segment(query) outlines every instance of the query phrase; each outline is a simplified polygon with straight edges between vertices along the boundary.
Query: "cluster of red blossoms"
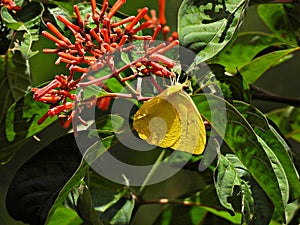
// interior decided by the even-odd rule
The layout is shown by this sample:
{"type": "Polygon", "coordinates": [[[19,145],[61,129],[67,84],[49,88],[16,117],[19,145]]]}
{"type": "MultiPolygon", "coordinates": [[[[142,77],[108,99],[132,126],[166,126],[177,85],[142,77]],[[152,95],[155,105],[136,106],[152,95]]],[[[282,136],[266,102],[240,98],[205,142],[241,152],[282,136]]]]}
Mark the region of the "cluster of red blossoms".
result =
{"type": "MultiPolygon", "coordinates": [[[[109,5],[108,0],[104,0],[100,11],[96,5],[96,0],[91,0],[91,13],[82,18],[78,5],[74,5],[74,9],[77,19],[76,25],[61,15],[56,17],[71,31],[75,41],[72,41],[66,37],[51,23],[47,23],[47,27],[53,34],[46,31],[41,32],[45,37],[55,42],[56,49],[44,49],[44,53],[54,53],[59,56],[55,64],[65,63],[70,72],[69,75],[56,75],[54,80],[42,88],[32,88],[35,100],[49,104],[50,108],[46,114],[37,122],[40,124],[47,118],[57,116],[65,128],[69,127],[70,123],[76,124],[78,120],[82,123],[87,124],[80,118],[80,111],[74,109],[79,101],[81,106],[90,107],[97,104],[100,109],[106,110],[110,103],[110,98],[119,95],[110,92],[109,88],[103,84],[103,80],[114,77],[126,87],[126,82],[139,76],[158,76],[171,77],[175,74],[170,70],[174,67],[175,63],[163,54],[179,44],[176,31],[170,37],[166,37],[170,31],[169,27],[165,25],[166,21],[164,13],[165,7],[165,0],[159,0],[159,17],[158,19],[154,10],[150,11],[151,18],[148,14],[148,8],[139,9],[137,16],[130,16],[121,20],[117,20],[113,17],[117,12],[126,2],[126,0],[119,0],[109,9],[109,5]],[[120,69],[116,69],[114,64],[113,53],[117,51],[128,52],[135,48],[134,44],[130,45],[127,44],[137,40],[145,41],[145,52],[143,56],[120,69]],[[97,84],[107,92],[107,95],[100,97],[91,99],[80,102],[81,97],[73,92],[79,87],[85,87],[93,84],[97,84]],[[102,78],[87,77],[89,71],[97,71],[107,65],[112,73],[102,78]],[[151,45],[161,31],[167,43],[162,43],[157,46],[151,45]],[[136,73],[128,77],[122,77],[120,74],[128,68],[135,68],[136,73]],[[149,29],[153,30],[152,35],[138,35],[140,30],[149,29]],[[86,76],[89,81],[84,83],[82,81],[86,76]],[[77,73],[81,74],[79,78],[75,78],[77,73]],[[94,26],[88,26],[91,20],[94,26]]],[[[129,88],[132,97],[139,98],[139,92],[129,88]]]]}
{"type": "Polygon", "coordinates": [[[9,9],[10,10],[15,10],[17,11],[21,9],[21,7],[16,5],[16,3],[12,0],[0,0],[0,6],[3,6],[9,9]]]}

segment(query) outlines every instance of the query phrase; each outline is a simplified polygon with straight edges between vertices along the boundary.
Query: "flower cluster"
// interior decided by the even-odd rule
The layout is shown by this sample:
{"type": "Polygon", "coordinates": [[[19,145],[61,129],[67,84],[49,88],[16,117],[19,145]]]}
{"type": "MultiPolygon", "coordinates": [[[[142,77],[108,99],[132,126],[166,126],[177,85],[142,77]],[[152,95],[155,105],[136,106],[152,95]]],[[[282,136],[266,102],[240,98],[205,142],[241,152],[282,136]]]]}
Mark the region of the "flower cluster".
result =
{"type": "MultiPolygon", "coordinates": [[[[113,18],[119,9],[125,4],[126,0],[119,0],[108,10],[109,5],[108,0],[103,0],[102,8],[99,11],[96,5],[96,0],[91,0],[91,15],[89,14],[82,18],[78,5],[74,5],[74,9],[77,19],[75,24],[60,15],[57,17],[71,32],[75,40],[65,37],[52,23],[47,23],[47,27],[52,32],[44,31],[41,33],[47,38],[53,41],[56,45],[56,49],[44,49],[44,53],[54,53],[59,56],[55,64],[65,63],[70,72],[68,76],[62,74],[55,77],[55,79],[46,86],[42,88],[33,88],[34,96],[35,100],[49,104],[50,108],[46,114],[37,123],[41,123],[48,117],[58,116],[64,127],[68,127],[72,121],[76,123],[79,119],[84,125],[86,123],[80,117],[78,110],[73,110],[75,106],[80,100],[80,96],[76,96],[73,91],[80,87],[85,87],[92,84],[98,84],[109,93],[105,96],[91,99],[88,101],[80,102],[80,106],[92,106],[97,104],[99,108],[104,110],[108,108],[111,98],[119,95],[110,92],[109,88],[103,84],[103,80],[113,77],[126,86],[128,80],[133,79],[142,74],[148,76],[151,74],[159,76],[170,77],[174,75],[171,69],[174,65],[173,61],[163,55],[167,51],[178,45],[177,34],[173,33],[171,37],[167,38],[170,28],[165,25],[166,21],[164,16],[165,0],[160,0],[160,17],[157,19],[155,11],[151,10],[152,19],[148,15],[148,8],[139,9],[137,16],[130,16],[120,20],[113,18]],[[128,44],[136,40],[145,41],[145,54],[137,60],[117,70],[114,63],[113,53],[117,51],[128,52],[136,47],[128,44]],[[105,66],[109,66],[111,74],[101,78],[88,77],[89,82],[81,83],[90,70],[97,71],[105,66]],[[153,46],[152,43],[156,38],[161,31],[170,44],[163,43],[157,46],[153,46]],[[120,73],[129,68],[135,68],[135,73],[128,77],[120,77],[120,73]],[[138,35],[139,31],[149,28],[153,30],[153,35],[138,35]],[[82,74],[77,78],[75,78],[77,73],[82,74]],[[91,21],[92,20],[93,26],[89,26],[91,21]]],[[[131,90],[131,96],[138,97],[137,91],[131,90]]]]}

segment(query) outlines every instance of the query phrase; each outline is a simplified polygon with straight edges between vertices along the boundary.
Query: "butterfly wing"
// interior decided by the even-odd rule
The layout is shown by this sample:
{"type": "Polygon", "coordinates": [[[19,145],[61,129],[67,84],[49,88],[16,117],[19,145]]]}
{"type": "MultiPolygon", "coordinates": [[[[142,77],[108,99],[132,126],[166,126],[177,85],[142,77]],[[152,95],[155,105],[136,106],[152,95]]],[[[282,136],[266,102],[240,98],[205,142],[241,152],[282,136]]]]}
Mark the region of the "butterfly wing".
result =
{"type": "Polygon", "coordinates": [[[200,154],[204,151],[206,140],[206,133],[204,124],[198,110],[189,95],[182,90],[182,84],[178,84],[170,87],[157,96],[143,104],[134,117],[133,127],[138,133],[140,138],[144,139],[150,144],[159,146],[165,148],[170,148],[187,152],[194,154],[200,154]]]}
{"type": "Polygon", "coordinates": [[[180,134],[180,128],[181,126],[178,114],[170,103],[164,99],[158,96],[144,103],[134,116],[133,127],[138,133],[140,138],[146,140],[150,144],[159,146],[165,148],[167,148],[175,144],[179,138],[180,134]]]}
{"type": "Polygon", "coordinates": [[[169,146],[173,149],[188,152],[194,154],[200,154],[204,151],[206,142],[206,132],[204,124],[200,114],[198,110],[190,96],[184,91],[181,91],[174,95],[171,96],[173,104],[179,114],[180,121],[181,125],[180,138],[173,144],[175,145],[169,146]]]}

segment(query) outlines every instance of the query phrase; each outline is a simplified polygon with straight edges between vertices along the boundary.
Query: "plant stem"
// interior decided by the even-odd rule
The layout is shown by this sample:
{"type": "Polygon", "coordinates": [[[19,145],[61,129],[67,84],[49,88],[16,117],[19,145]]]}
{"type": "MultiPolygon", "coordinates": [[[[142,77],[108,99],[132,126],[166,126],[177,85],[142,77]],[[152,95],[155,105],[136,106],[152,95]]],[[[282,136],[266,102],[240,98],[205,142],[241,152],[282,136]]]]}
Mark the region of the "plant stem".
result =
{"type": "Polygon", "coordinates": [[[157,169],[164,156],[166,151],[164,150],[163,150],[152,167],[150,171],[144,181],[139,191],[138,195],[141,196],[142,196],[142,195],[144,191],[146,186],[153,175],[157,169]]]}
{"type": "Polygon", "coordinates": [[[281,96],[265,90],[261,88],[254,85],[250,85],[251,90],[253,99],[257,99],[266,101],[270,101],[275,102],[287,104],[292,105],[290,106],[300,107],[300,98],[294,98],[281,96]]]}

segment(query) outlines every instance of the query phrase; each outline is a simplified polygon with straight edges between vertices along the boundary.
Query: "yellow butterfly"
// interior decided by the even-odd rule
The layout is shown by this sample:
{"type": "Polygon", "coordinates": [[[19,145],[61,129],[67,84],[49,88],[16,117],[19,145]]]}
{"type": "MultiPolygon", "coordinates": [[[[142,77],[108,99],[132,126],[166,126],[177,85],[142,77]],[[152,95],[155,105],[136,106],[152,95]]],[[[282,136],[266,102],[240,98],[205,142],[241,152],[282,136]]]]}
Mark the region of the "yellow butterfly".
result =
{"type": "Polygon", "coordinates": [[[200,154],[204,151],[206,142],[206,132],[204,124],[200,114],[193,101],[189,95],[183,90],[184,84],[178,83],[172,86],[171,86],[150,100],[146,101],[137,112],[134,116],[133,121],[133,128],[137,131],[140,138],[147,141],[150,144],[162,147],[163,148],[170,148],[194,154],[200,154]]]}

